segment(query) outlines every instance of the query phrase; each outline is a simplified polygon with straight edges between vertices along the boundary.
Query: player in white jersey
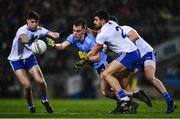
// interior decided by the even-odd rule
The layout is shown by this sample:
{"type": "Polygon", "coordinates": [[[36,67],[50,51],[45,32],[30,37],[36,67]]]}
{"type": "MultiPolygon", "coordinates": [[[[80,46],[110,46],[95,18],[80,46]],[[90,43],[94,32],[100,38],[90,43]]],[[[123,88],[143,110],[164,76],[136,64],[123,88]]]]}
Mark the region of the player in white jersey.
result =
{"type": "MultiPolygon", "coordinates": [[[[166,113],[170,113],[174,111],[176,107],[175,102],[174,104],[173,100],[160,80],[155,77],[156,64],[156,60],[154,51],[152,47],[138,34],[136,30],[128,26],[121,26],[122,29],[127,36],[131,41],[135,43],[135,44],[139,50],[141,55],[141,57],[140,61],[136,64],[135,68],[141,71],[144,71],[145,77],[146,75],[147,80],[149,80],[157,90],[159,92],[160,92],[166,101],[167,105],[167,108],[166,113]]],[[[139,97],[137,96],[143,97],[137,94],[139,93],[135,93],[127,91],[126,90],[126,94],[129,95],[133,95],[133,97],[139,97]]],[[[110,90],[110,88],[108,92],[107,88],[104,88],[106,93],[113,94],[111,95],[112,96],[108,95],[112,98],[116,97],[114,95],[116,94],[109,93],[113,91],[110,90]]],[[[124,79],[123,82],[120,83],[124,85],[124,87],[128,86],[128,81],[127,83],[124,79]]],[[[117,107],[112,111],[116,112],[120,109],[117,108],[120,108],[118,104],[117,107]]],[[[146,101],[149,106],[151,106],[150,100],[149,102],[148,100],[146,101]]],[[[109,21],[111,22],[116,24],[117,23],[113,21],[109,21]]],[[[128,78],[127,78],[128,80],[131,76],[128,78]]],[[[141,99],[140,97],[139,99],[141,99]]]]}
{"type": "Polygon", "coordinates": [[[127,107],[130,103],[129,102],[130,99],[129,98],[121,87],[118,80],[114,75],[115,73],[124,71],[125,70],[132,70],[134,66],[138,61],[140,59],[140,55],[139,52],[133,42],[130,41],[123,32],[122,28],[119,25],[109,22],[109,16],[107,12],[103,10],[99,10],[101,11],[97,11],[94,16],[94,23],[96,28],[101,29],[100,34],[99,32],[96,38],[96,43],[93,48],[88,54],[89,58],[90,57],[98,53],[104,44],[106,44],[110,50],[111,48],[111,50],[116,53],[116,57],[108,66],[103,72],[102,74],[102,78],[107,81],[110,86],[112,87],[121,103],[122,108],[123,106],[122,111],[127,111],[127,107]]]}
{"type": "Polygon", "coordinates": [[[32,89],[31,85],[30,76],[35,80],[38,85],[40,89],[41,95],[41,103],[45,106],[46,110],[48,113],[52,113],[54,111],[53,110],[47,99],[47,85],[43,75],[40,68],[38,64],[35,56],[31,50],[30,49],[31,45],[36,38],[40,36],[46,36],[44,35],[50,36],[54,38],[58,38],[59,37],[59,33],[55,32],[48,31],[48,30],[44,28],[39,26],[39,20],[40,18],[38,13],[34,11],[28,12],[26,20],[27,24],[19,28],[13,41],[11,52],[8,58],[8,60],[9,60],[13,70],[23,87],[25,95],[30,112],[34,113],[36,111],[35,109],[35,105],[33,104],[32,89]]]}
{"type": "Polygon", "coordinates": [[[161,94],[164,98],[167,104],[167,108],[166,113],[170,113],[174,111],[176,107],[175,102],[174,104],[173,100],[162,83],[159,79],[155,77],[156,64],[156,60],[154,51],[152,47],[138,34],[136,30],[128,26],[122,26],[122,28],[132,42],[134,42],[137,47],[139,50],[141,55],[141,59],[140,60],[135,67],[136,68],[141,71],[144,71],[145,76],[148,81],[150,81],[157,90],[157,91],[161,93],[161,94]]]}
{"type": "MultiPolygon", "coordinates": [[[[151,101],[144,91],[143,90],[135,91],[132,92],[131,88],[128,82],[129,76],[130,78],[132,73],[129,75],[130,72],[126,71],[127,72],[123,72],[123,76],[122,73],[119,75],[116,74],[115,76],[119,79],[120,79],[122,80],[118,80],[123,89],[125,89],[125,93],[129,96],[134,97],[132,98],[136,98],[144,102],[150,107],[152,107],[152,105],[151,101]],[[128,78],[123,78],[127,76],[128,76],[128,78]]],[[[121,108],[119,109],[120,102],[118,100],[116,95],[109,85],[106,80],[101,80],[100,83],[100,91],[103,96],[113,99],[117,100],[117,107],[110,113],[118,113],[120,112],[121,114],[121,108]]],[[[89,28],[88,27],[87,32],[92,34],[96,36],[100,31],[101,30],[95,31],[97,30],[93,30],[89,28]]],[[[111,16],[110,15],[110,20],[108,21],[113,22],[112,20],[116,21],[116,18],[115,18],[111,16]]],[[[134,104],[134,109],[138,107],[135,107],[136,106],[138,105],[135,105],[134,104]]],[[[117,25],[119,24],[115,23],[113,23],[117,25]]],[[[112,51],[110,54],[112,55],[112,51]]]]}

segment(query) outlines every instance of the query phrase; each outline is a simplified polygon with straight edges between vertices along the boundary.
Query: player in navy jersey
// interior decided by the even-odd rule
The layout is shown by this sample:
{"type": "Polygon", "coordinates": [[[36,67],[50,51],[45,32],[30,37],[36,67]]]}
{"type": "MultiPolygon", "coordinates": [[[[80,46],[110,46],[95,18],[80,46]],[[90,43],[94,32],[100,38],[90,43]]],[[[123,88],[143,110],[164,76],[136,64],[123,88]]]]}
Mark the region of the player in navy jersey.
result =
{"type": "Polygon", "coordinates": [[[54,38],[59,38],[59,33],[50,31],[40,26],[39,27],[39,22],[40,18],[38,13],[34,11],[30,11],[27,15],[26,22],[28,23],[23,26],[19,28],[14,39],[13,38],[13,42],[10,55],[8,56],[8,60],[9,60],[13,70],[15,74],[19,80],[24,90],[25,95],[27,102],[29,110],[33,113],[36,112],[35,105],[33,104],[33,100],[31,82],[29,75],[35,80],[38,85],[40,89],[41,95],[41,103],[45,106],[46,110],[49,114],[53,112],[53,110],[47,99],[47,85],[38,63],[34,54],[31,50],[31,45],[38,37],[43,36],[50,36],[54,38]]]}

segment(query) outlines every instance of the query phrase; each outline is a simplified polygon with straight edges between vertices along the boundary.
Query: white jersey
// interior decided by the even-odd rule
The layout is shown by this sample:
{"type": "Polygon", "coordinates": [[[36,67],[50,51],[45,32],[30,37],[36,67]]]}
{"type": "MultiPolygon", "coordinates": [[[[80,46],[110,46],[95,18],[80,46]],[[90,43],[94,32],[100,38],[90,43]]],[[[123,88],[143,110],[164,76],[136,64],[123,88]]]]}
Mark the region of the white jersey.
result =
{"type": "Polygon", "coordinates": [[[25,26],[20,27],[17,32],[15,38],[14,37],[13,42],[10,55],[9,54],[8,59],[12,61],[16,61],[18,60],[27,58],[33,54],[34,53],[30,50],[31,44],[29,45],[30,44],[25,44],[21,43],[19,39],[22,34],[27,35],[28,39],[32,39],[30,38],[34,35],[35,36],[43,35],[47,34],[48,30],[42,27],[40,27],[38,26],[37,30],[33,32],[34,31],[29,30],[27,25],[23,25],[25,26]]]}
{"type": "Polygon", "coordinates": [[[135,42],[135,44],[139,50],[142,58],[142,56],[143,56],[148,52],[153,52],[153,48],[141,37],[140,36],[137,32],[136,30],[129,26],[121,26],[126,34],[129,34],[127,33],[131,31],[131,30],[135,31],[138,35],[139,39],[138,38],[135,42]]]}
{"type": "Polygon", "coordinates": [[[108,47],[110,49],[116,53],[127,52],[131,52],[136,50],[137,48],[134,43],[133,43],[127,38],[122,29],[117,23],[113,21],[111,21],[107,22],[101,29],[101,32],[97,35],[96,40],[97,43],[100,44],[106,44],[108,47]]]}

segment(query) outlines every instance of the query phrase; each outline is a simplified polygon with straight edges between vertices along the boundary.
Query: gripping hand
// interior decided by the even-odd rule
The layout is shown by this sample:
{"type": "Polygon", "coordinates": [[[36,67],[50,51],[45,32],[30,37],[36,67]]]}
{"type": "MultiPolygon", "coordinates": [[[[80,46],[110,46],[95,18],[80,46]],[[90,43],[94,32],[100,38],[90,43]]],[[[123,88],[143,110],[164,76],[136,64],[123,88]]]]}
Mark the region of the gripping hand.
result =
{"type": "Polygon", "coordinates": [[[55,41],[49,38],[46,38],[47,44],[51,47],[55,47],[56,45],[55,41]]]}
{"type": "Polygon", "coordinates": [[[74,65],[74,69],[76,73],[78,73],[80,69],[81,69],[83,65],[87,63],[87,60],[82,60],[84,59],[81,60],[75,63],[77,64],[74,65]]]}
{"type": "Polygon", "coordinates": [[[80,60],[84,60],[87,61],[88,59],[87,54],[81,51],[78,52],[80,60]]]}

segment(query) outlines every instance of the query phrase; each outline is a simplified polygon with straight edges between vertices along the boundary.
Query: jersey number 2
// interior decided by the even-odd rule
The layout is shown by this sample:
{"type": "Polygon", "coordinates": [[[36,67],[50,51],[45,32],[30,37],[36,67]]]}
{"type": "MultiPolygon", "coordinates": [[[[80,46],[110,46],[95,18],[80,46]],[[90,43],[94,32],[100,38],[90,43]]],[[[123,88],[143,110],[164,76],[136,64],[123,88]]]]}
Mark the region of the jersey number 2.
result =
{"type": "Polygon", "coordinates": [[[123,30],[120,26],[116,26],[115,28],[117,31],[121,30],[121,35],[124,39],[126,36],[126,35],[123,30]]]}

